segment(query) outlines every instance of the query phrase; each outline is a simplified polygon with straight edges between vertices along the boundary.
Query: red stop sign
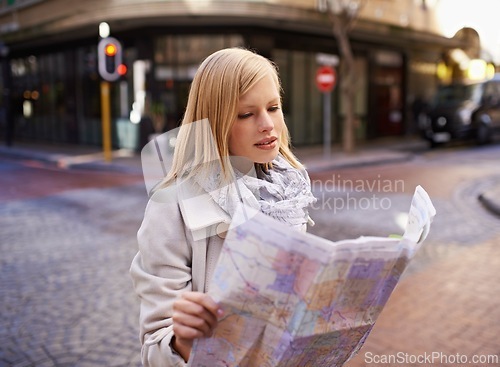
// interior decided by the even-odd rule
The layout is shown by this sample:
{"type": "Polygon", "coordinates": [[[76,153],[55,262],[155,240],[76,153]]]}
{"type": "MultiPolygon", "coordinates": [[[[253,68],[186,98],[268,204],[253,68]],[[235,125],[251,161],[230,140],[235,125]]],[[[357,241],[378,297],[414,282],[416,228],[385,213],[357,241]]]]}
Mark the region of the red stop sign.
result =
{"type": "Polygon", "coordinates": [[[334,88],[336,84],[337,79],[335,69],[329,66],[322,66],[318,68],[316,75],[316,82],[317,86],[320,91],[325,93],[327,92],[331,92],[334,88]]]}

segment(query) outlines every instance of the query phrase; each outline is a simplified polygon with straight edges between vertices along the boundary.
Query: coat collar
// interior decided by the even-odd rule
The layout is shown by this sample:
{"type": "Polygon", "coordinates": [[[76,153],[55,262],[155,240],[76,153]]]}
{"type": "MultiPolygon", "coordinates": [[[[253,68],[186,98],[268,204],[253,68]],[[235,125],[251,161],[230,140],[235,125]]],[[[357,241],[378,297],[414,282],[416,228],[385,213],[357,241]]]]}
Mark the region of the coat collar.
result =
{"type": "Polygon", "coordinates": [[[231,221],[230,217],[212,198],[201,186],[192,180],[184,180],[181,182],[177,181],[176,185],[177,189],[177,196],[180,208],[186,227],[191,231],[194,240],[206,238],[216,234],[221,235],[220,223],[228,224],[224,228],[227,230],[228,225],[231,221]]]}
{"type": "Polygon", "coordinates": [[[186,229],[191,233],[194,241],[203,240],[214,235],[218,235],[223,239],[231,221],[230,217],[212,198],[202,187],[191,179],[186,180],[177,180],[176,183],[156,191],[151,197],[151,200],[162,203],[176,204],[180,209],[186,229]]]}

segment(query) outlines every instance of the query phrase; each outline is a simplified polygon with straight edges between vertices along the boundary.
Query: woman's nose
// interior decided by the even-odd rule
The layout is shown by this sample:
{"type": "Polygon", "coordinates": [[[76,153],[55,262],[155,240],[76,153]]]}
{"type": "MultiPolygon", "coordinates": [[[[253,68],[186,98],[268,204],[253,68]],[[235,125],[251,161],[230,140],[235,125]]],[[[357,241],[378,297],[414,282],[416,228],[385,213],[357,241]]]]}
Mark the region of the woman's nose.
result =
{"type": "Polygon", "coordinates": [[[273,129],[274,127],[274,123],[270,115],[266,110],[265,112],[264,112],[260,115],[259,122],[259,132],[269,131],[273,129]]]}

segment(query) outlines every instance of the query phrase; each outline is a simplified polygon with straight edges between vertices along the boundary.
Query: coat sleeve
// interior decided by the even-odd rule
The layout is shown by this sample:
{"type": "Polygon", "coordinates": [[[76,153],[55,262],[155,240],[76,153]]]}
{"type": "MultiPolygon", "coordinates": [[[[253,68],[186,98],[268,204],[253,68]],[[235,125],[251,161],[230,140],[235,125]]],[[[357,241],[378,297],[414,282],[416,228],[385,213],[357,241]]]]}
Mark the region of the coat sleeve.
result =
{"type": "Polygon", "coordinates": [[[142,224],[138,232],[139,251],[132,262],[130,270],[135,290],[140,299],[140,333],[142,362],[145,367],[178,367],[187,365],[182,358],[171,347],[171,341],[173,334],[172,315],[174,301],[181,293],[192,289],[191,274],[192,252],[191,242],[187,237],[185,226],[176,201],[170,200],[163,202],[153,199],[148,202],[142,224]]]}

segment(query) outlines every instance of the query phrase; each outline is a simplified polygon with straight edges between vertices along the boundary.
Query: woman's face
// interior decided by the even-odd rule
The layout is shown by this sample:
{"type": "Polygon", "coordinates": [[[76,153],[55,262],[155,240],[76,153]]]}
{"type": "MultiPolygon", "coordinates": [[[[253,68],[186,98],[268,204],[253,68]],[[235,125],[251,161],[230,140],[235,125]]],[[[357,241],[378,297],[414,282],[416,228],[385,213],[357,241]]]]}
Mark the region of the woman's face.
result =
{"type": "Polygon", "coordinates": [[[238,107],[238,114],[230,132],[229,143],[229,151],[231,155],[236,156],[244,157],[256,163],[267,163],[272,161],[278,155],[280,143],[279,139],[284,126],[284,120],[281,108],[279,92],[271,76],[266,76],[240,97],[238,107]]]}

